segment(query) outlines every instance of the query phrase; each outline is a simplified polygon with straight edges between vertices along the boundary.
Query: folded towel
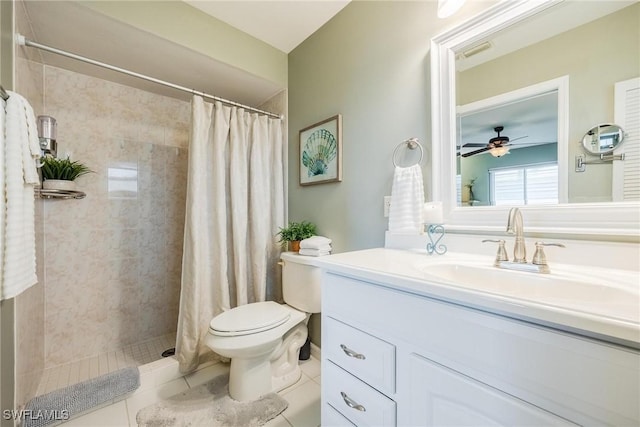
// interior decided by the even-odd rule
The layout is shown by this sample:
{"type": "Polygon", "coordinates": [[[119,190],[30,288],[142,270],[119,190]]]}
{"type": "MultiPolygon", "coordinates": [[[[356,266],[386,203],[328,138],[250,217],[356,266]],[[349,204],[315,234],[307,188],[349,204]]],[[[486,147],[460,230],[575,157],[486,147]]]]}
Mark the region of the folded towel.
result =
{"type": "Polygon", "coordinates": [[[312,236],[312,237],[305,239],[300,242],[300,247],[303,248],[317,249],[329,247],[330,251],[330,245],[332,242],[332,240],[326,237],[322,236],[312,236]]]}
{"type": "Polygon", "coordinates": [[[396,167],[393,179],[391,201],[389,215],[389,231],[394,232],[420,234],[423,226],[422,222],[424,199],[423,179],[421,169],[419,165],[415,165],[407,168],[396,167]]]}
{"type": "Polygon", "coordinates": [[[9,91],[10,98],[2,106],[0,116],[0,146],[2,150],[0,169],[3,197],[5,202],[0,219],[2,230],[0,234],[0,260],[2,274],[0,278],[0,300],[14,297],[37,282],[35,251],[35,214],[34,185],[39,182],[35,161],[40,156],[37,134],[37,127],[32,108],[21,95],[9,91]]]}
{"type": "Polygon", "coordinates": [[[315,247],[306,246],[308,247],[306,247],[300,246],[301,249],[306,249],[322,251],[331,251],[332,249],[331,245],[327,244],[328,245],[323,245],[315,247]]]}
{"type": "Polygon", "coordinates": [[[329,250],[306,249],[305,249],[303,248],[299,250],[299,255],[310,256],[320,256],[329,255],[331,251],[329,250]]]}

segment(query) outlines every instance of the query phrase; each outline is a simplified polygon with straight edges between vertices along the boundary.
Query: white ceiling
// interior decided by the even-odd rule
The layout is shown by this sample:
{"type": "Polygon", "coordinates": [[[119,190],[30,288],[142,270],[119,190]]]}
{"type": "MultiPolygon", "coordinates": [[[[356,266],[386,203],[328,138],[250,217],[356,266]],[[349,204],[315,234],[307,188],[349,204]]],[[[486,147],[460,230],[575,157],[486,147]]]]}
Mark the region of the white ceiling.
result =
{"type": "Polygon", "coordinates": [[[290,52],[302,42],[321,27],[347,5],[351,0],[271,1],[263,0],[259,1],[251,0],[217,1],[191,0],[182,0],[192,6],[240,30],[253,36],[286,53],[290,52]]]}

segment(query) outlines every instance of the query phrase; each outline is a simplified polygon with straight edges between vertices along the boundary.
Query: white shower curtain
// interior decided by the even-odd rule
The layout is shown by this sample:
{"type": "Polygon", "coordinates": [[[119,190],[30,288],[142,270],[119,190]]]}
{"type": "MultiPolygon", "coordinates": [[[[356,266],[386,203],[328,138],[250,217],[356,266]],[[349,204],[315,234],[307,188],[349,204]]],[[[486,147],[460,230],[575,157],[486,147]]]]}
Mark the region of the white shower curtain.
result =
{"type": "Polygon", "coordinates": [[[177,331],[176,354],[182,372],[191,372],[199,365],[199,356],[209,351],[204,343],[210,320],[216,315],[233,307],[253,302],[280,299],[278,260],[281,251],[275,235],[284,225],[284,149],[282,120],[247,112],[240,108],[208,103],[198,96],[194,96],[192,103],[192,118],[189,151],[187,197],[180,306],[177,331]]]}

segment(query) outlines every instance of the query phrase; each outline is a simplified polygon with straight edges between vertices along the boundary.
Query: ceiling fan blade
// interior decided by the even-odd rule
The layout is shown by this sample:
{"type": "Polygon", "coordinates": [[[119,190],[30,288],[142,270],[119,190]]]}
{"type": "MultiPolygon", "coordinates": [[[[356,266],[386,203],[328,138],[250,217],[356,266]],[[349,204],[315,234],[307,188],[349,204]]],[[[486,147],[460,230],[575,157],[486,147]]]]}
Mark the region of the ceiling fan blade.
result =
{"type": "Polygon", "coordinates": [[[509,142],[512,143],[515,141],[526,138],[528,138],[528,136],[523,136],[519,137],[511,139],[510,140],[509,142]]]}
{"type": "Polygon", "coordinates": [[[487,145],[487,143],[469,143],[462,145],[462,147],[486,147],[487,145]]]}
{"type": "Polygon", "coordinates": [[[467,157],[472,156],[476,154],[479,154],[486,151],[490,150],[493,147],[486,147],[484,148],[466,153],[465,153],[460,156],[465,157],[467,157]]]}

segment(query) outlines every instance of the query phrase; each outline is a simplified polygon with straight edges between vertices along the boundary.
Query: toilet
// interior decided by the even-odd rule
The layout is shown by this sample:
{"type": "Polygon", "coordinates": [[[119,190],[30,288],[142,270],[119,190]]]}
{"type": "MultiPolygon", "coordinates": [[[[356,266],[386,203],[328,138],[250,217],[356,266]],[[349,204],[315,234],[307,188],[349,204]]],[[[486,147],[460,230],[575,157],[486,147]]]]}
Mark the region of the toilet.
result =
{"type": "Polygon", "coordinates": [[[281,304],[271,301],[252,303],[237,307],[220,314],[211,320],[205,342],[215,353],[231,359],[229,378],[229,393],[232,398],[239,401],[248,401],[257,399],[270,392],[277,392],[298,381],[301,376],[301,372],[298,362],[300,347],[304,345],[308,335],[307,323],[311,313],[319,313],[321,309],[320,296],[320,269],[313,264],[313,258],[302,256],[292,252],[281,254],[283,298],[286,304],[281,304]]]}

